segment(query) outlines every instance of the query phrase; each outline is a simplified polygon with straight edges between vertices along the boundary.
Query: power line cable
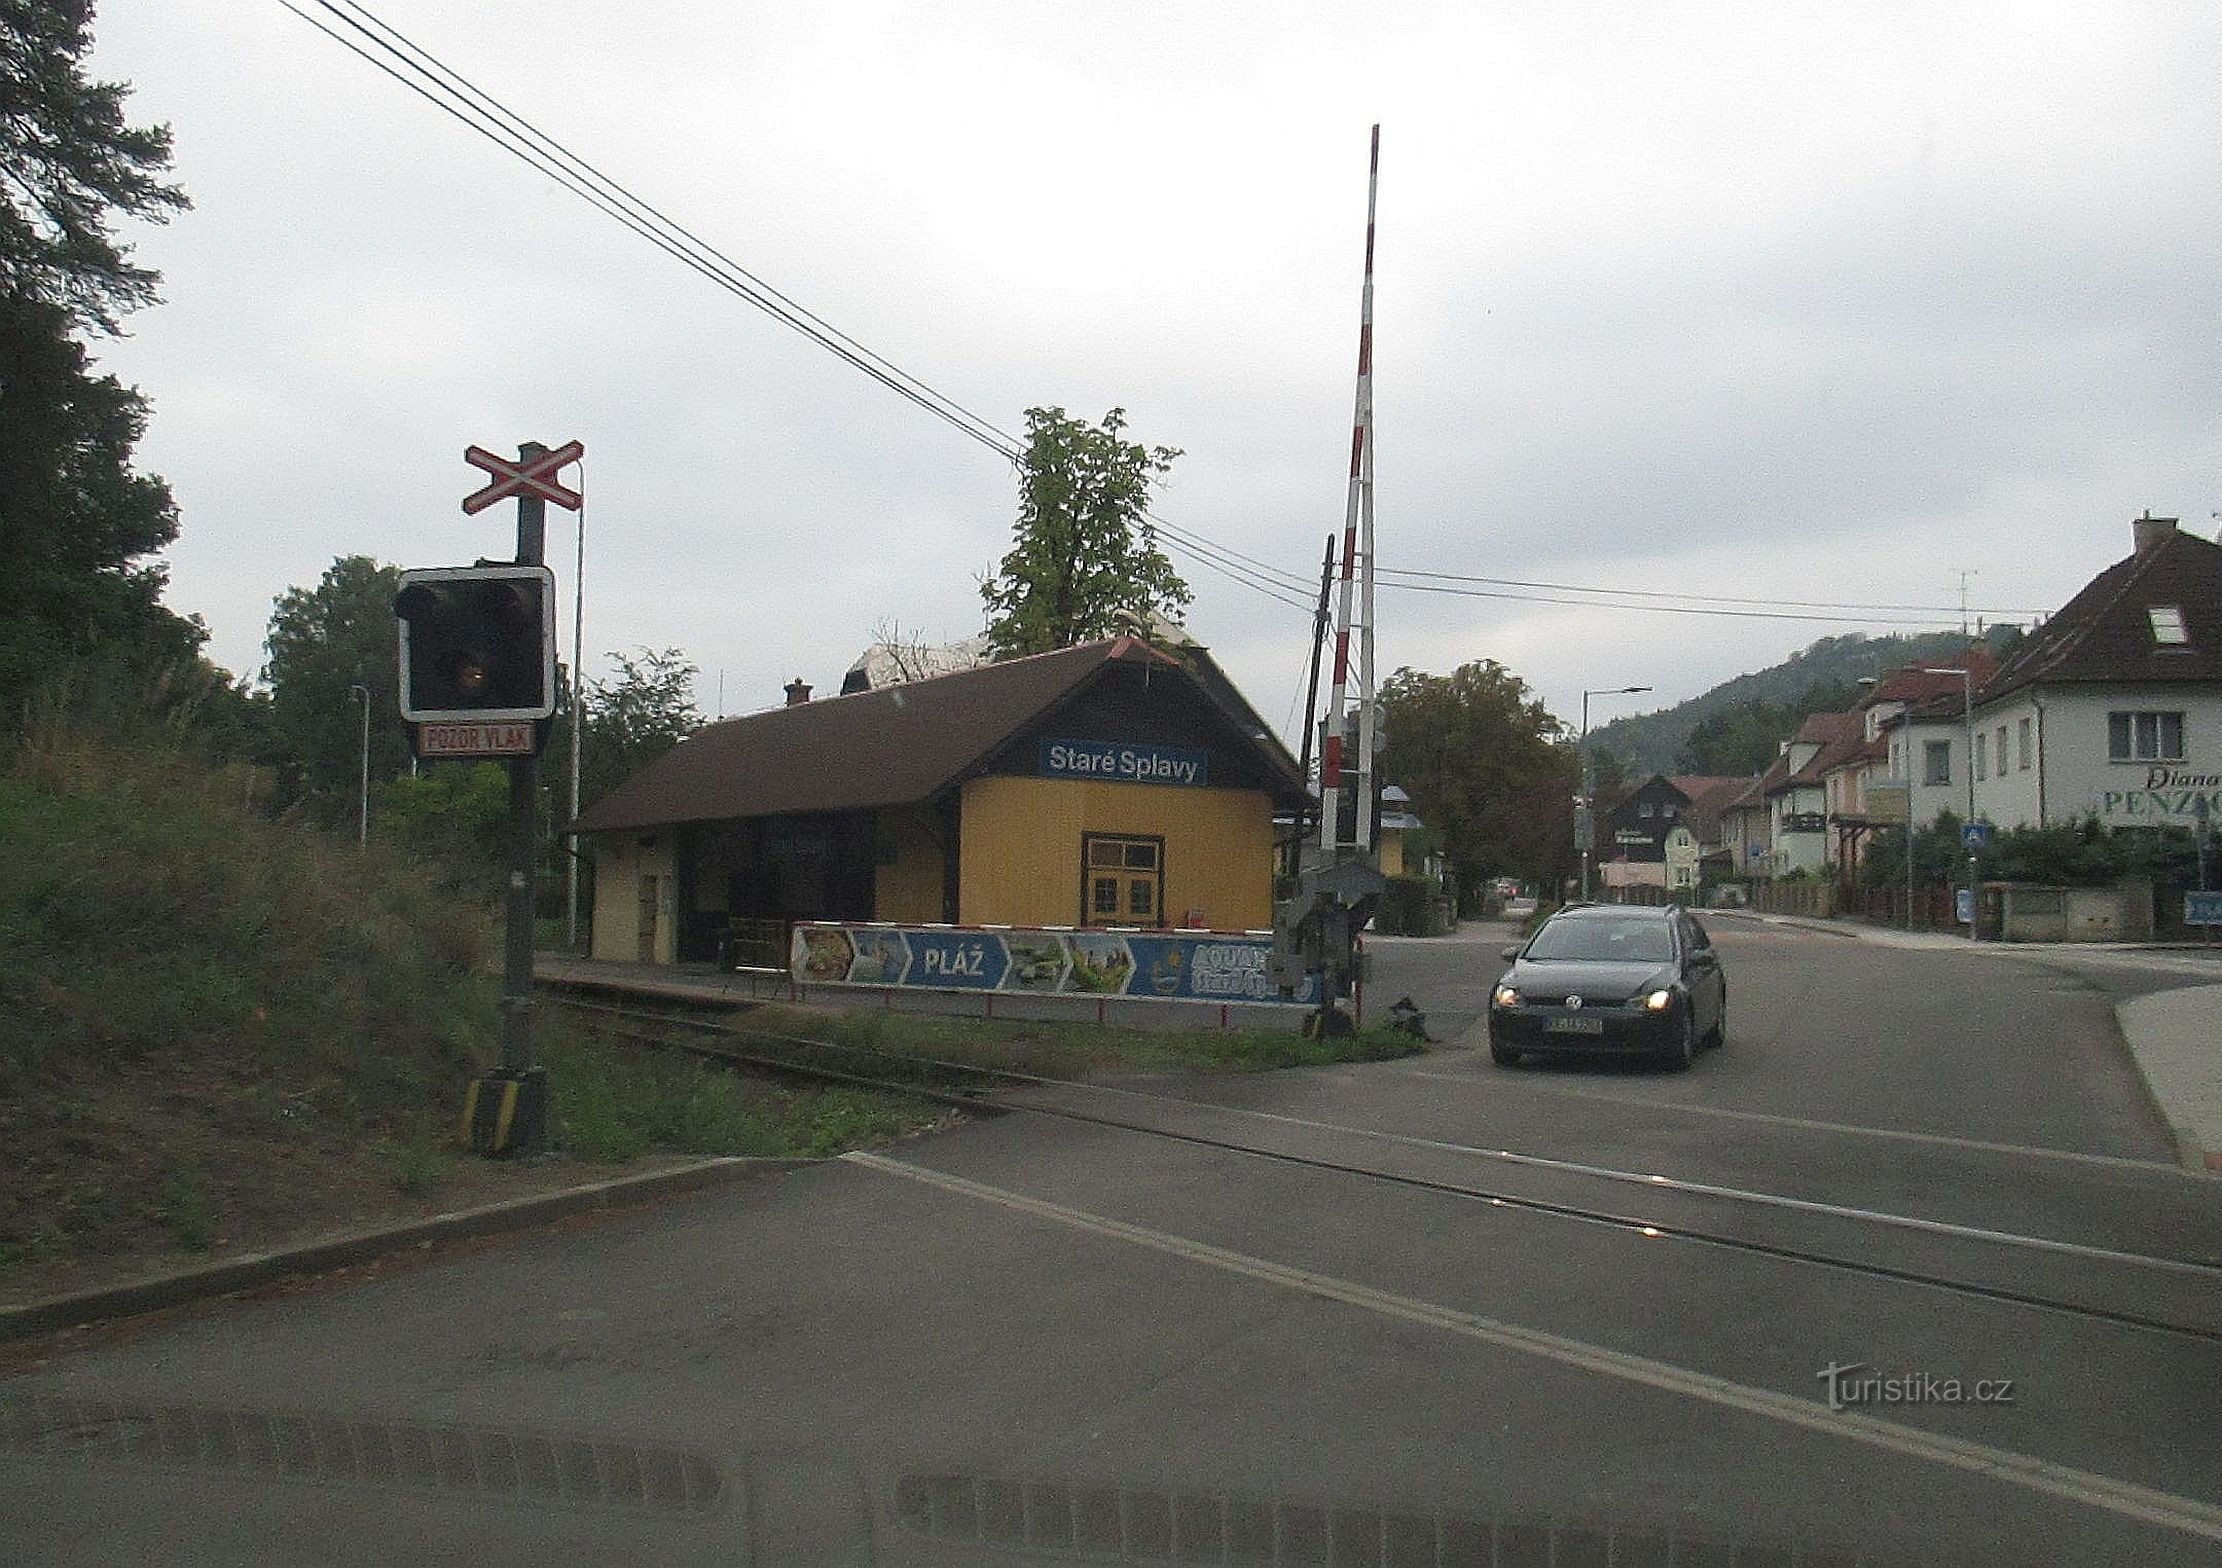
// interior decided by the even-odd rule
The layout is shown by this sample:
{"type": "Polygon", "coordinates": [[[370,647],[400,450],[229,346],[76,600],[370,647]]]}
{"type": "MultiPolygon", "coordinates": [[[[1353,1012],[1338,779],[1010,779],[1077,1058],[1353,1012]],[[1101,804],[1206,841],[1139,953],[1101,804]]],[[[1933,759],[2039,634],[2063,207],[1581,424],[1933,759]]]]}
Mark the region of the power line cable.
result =
{"type": "Polygon", "coordinates": [[[1378,586],[1409,591],[1498,600],[1592,608],[1720,617],[1823,622],[1870,626],[1889,625],[1951,629],[1957,622],[1835,614],[1813,611],[1773,611],[1693,605],[1680,605],[1637,602],[1616,603],[1599,599],[1577,599],[1436,584],[1390,581],[1378,582],[1378,586]]]}
{"type": "MultiPolygon", "coordinates": [[[[1667,598],[1719,604],[1959,615],[1958,606],[1922,605],[1731,596],[1660,589],[1638,589],[1510,579],[1479,575],[1381,566],[1378,575],[1485,584],[1497,586],[1605,595],[1667,598]]],[[[1971,612],[2006,618],[2039,613],[1998,610],[1971,612]]]]}
{"type": "MultiPolygon", "coordinates": [[[[775,319],[1011,463],[1023,454],[1016,437],[811,312],[518,115],[355,0],[311,2],[366,41],[368,48],[290,0],[278,0],[286,9],[397,82],[718,286],[775,319]]],[[[1719,616],[1874,624],[1873,617],[1791,613],[1791,608],[1957,613],[1944,607],[1774,600],[1525,581],[1415,569],[1379,568],[1383,586],[1477,598],[1719,616]],[[1605,596],[1622,599],[1669,598],[1691,602],[1676,604],[1573,599],[1446,585],[1465,583],[1605,596]],[[1708,608],[1714,605],[1784,605],[1776,610],[1708,608]]],[[[1145,511],[1168,545],[1210,571],[1309,614],[1308,580],[1145,511]]]]}
{"type": "MultiPolygon", "coordinates": [[[[368,41],[368,49],[289,0],[278,0],[289,11],[422,98],[721,287],[804,336],[1009,461],[1019,454],[1014,438],[792,302],[612,180],[607,178],[445,67],[438,67],[470,92],[459,91],[328,0],[313,2],[368,41]],[[554,160],[558,155],[589,173],[577,175],[554,160]],[[554,153],[535,145],[534,136],[554,153]]],[[[411,43],[409,47],[437,66],[435,58],[411,43]]]]}

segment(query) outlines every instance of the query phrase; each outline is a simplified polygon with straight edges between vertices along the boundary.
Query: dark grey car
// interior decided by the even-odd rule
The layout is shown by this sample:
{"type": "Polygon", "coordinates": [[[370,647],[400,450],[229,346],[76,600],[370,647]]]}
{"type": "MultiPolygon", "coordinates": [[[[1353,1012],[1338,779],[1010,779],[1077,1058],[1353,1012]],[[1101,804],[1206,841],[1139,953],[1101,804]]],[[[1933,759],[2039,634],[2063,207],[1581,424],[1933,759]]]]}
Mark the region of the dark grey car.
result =
{"type": "Polygon", "coordinates": [[[1701,1044],[1720,1045],[1725,1035],[1726,976],[1706,930],[1693,916],[1676,907],[1579,905],[1555,913],[1530,939],[1502,954],[1513,963],[1493,992],[1488,1024],[1492,1058],[1498,1065],[1515,1065],[1529,1053],[1652,1058],[1677,1069],[1689,1066],[1701,1044]]]}

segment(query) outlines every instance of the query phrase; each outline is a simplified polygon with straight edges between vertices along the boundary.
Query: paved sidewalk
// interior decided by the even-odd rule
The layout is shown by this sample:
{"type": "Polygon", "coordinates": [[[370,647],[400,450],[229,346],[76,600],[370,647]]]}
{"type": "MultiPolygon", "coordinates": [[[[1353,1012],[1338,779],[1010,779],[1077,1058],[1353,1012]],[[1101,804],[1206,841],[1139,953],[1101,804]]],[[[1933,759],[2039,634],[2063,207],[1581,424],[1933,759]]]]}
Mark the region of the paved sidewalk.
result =
{"type": "Polygon", "coordinates": [[[2177,1141],[2180,1156],[2187,1167],[2222,1175],[2222,984],[2179,988],[2132,998],[2118,1005],[2117,1016],[2138,1068],[2177,1141]]]}

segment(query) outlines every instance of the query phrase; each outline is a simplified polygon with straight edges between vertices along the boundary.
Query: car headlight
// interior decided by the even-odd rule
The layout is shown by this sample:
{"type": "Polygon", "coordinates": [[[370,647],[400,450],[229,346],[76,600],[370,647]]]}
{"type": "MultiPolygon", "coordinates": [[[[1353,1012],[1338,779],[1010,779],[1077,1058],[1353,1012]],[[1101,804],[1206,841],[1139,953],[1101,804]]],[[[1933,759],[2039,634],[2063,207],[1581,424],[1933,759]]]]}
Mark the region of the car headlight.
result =
{"type": "Polygon", "coordinates": [[[1660,1012],[1669,1008],[1673,1002],[1674,994],[1671,989],[1660,989],[1652,992],[1643,999],[1643,1006],[1647,1011],[1660,1012]]]}
{"type": "Polygon", "coordinates": [[[1520,993],[1509,985],[1497,987],[1493,998],[1494,1004],[1499,1007],[1512,1007],[1520,1005],[1521,1001],[1520,993]]]}

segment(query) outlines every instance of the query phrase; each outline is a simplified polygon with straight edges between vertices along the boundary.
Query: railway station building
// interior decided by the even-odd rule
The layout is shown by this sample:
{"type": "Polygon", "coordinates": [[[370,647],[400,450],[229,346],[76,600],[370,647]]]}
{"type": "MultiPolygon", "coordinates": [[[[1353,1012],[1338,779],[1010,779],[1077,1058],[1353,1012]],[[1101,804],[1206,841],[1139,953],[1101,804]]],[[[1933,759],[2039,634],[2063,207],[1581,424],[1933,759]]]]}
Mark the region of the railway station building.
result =
{"type": "Polygon", "coordinates": [[[817,920],[978,925],[1263,928],[1271,926],[1275,814],[1304,806],[1308,792],[1294,760],[1200,646],[1167,653],[1135,637],[1123,637],[816,700],[798,679],[784,707],[708,725],[585,809],[576,825],[594,862],[593,957],[662,963],[718,957],[739,924],[817,920]]]}

